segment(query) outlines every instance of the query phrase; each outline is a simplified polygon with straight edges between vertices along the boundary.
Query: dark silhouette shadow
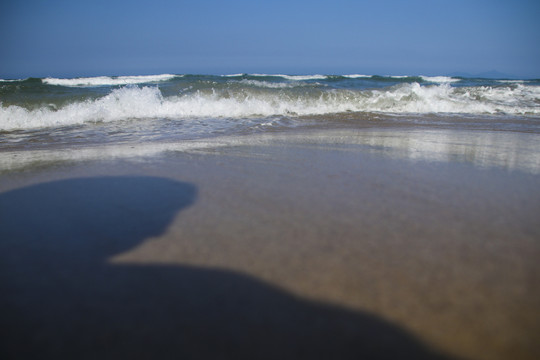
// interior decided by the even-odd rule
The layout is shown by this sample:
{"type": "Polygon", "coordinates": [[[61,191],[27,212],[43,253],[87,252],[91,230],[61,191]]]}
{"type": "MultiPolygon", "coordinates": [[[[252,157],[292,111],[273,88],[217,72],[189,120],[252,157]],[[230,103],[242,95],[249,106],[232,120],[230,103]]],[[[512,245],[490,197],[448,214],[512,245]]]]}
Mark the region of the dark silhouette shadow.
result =
{"type": "Polygon", "coordinates": [[[442,357],[425,348],[411,336],[397,327],[374,316],[300,299],[251,277],[227,271],[181,266],[142,266],[109,264],[106,259],[136,246],[146,239],[164,232],[174,216],[196,200],[196,186],[154,177],[104,177],[58,181],[37,185],[0,194],[0,358],[5,359],[407,359],[433,359],[442,357]]]}

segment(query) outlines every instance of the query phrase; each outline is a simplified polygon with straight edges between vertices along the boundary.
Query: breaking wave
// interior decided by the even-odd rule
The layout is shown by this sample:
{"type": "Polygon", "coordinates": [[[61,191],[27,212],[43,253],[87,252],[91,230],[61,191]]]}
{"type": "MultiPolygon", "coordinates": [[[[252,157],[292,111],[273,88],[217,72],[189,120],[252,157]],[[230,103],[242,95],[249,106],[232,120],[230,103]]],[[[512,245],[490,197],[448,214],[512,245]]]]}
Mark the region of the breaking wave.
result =
{"type": "Polygon", "coordinates": [[[92,77],[85,77],[68,79],[60,78],[43,78],[43,83],[50,85],[55,85],[71,87],[83,87],[108,86],[138,84],[150,83],[170,80],[180,75],[164,74],[159,75],[135,76],[126,76],[110,77],[106,76],[92,77]]]}
{"type": "MultiPolygon", "coordinates": [[[[371,112],[391,114],[420,113],[504,114],[517,115],[540,115],[540,87],[518,84],[496,87],[453,87],[447,83],[423,86],[416,82],[400,84],[380,89],[349,89],[309,87],[288,87],[287,83],[241,83],[239,88],[225,87],[183,92],[165,97],[157,86],[128,86],[112,89],[107,95],[92,100],[76,101],[57,108],[45,105],[32,109],[16,105],[0,106],[0,130],[25,129],[133,119],[156,118],[166,119],[221,118],[238,119],[277,116],[297,117],[301,116],[335,114],[349,112],[371,112]]],[[[141,77],[124,77],[120,82],[132,78],[141,81],[141,77]]],[[[150,77],[144,77],[148,82],[150,77]]]]}

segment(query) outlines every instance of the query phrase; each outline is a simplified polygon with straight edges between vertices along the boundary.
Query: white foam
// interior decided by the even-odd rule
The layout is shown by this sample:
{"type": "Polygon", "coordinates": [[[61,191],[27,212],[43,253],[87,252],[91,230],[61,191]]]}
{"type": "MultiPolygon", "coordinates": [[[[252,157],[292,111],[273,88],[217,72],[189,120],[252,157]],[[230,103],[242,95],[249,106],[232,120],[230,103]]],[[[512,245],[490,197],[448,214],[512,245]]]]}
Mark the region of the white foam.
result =
{"type": "Polygon", "coordinates": [[[494,80],[500,83],[507,84],[524,84],[528,81],[524,80],[494,80]]]}
{"type": "Polygon", "coordinates": [[[415,113],[524,114],[540,115],[540,87],[521,85],[510,87],[452,87],[448,84],[421,86],[417,83],[411,83],[378,90],[353,90],[335,89],[327,91],[313,91],[301,92],[284,89],[279,91],[265,90],[252,90],[248,88],[205,91],[164,98],[157,87],[141,87],[132,86],[115,89],[108,95],[99,99],[73,103],[55,110],[48,107],[30,110],[17,106],[0,107],[0,129],[4,130],[47,127],[79,124],[103,121],[104,122],[131,119],[156,118],[175,119],[206,118],[256,118],[280,115],[285,116],[319,115],[349,112],[415,113]]]}
{"type": "Polygon", "coordinates": [[[420,78],[427,82],[438,83],[451,83],[458,82],[461,80],[455,78],[443,76],[425,76],[421,75],[420,78]]]}
{"type": "Polygon", "coordinates": [[[34,110],[30,110],[17,106],[0,107],[0,129],[35,128],[82,124],[87,122],[112,121],[130,118],[152,117],[159,116],[151,113],[160,108],[162,101],[161,94],[157,88],[146,87],[142,88],[132,87],[124,87],[113,91],[108,95],[97,100],[72,103],[55,111],[45,107],[34,110]]]}
{"type": "Polygon", "coordinates": [[[314,74],[316,75],[295,75],[275,74],[249,74],[249,76],[258,77],[280,77],[287,80],[296,81],[317,80],[323,80],[328,78],[328,76],[324,75],[314,74]]]}
{"type": "Polygon", "coordinates": [[[354,79],[359,78],[370,78],[373,76],[371,75],[355,74],[351,74],[347,75],[342,75],[343,77],[348,78],[354,79]]]}
{"type": "Polygon", "coordinates": [[[245,79],[237,81],[240,84],[257,87],[266,88],[279,89],[299,87],[310,86],[310,83],[294,82],[273,82],[258,80],[250,80],[245,79]]]}
{"type": "Polygon", "coordinates": [[[515,89],[507,88],[478,87],[462,88],[454,88],[447,84],[428,86],[420,86],[417,82],[396,87],[391,91],[376,91],[371,98],[372,111],[378,111],[400,113],[458,113],[481,114],[494,114],[501,113],[518,115],[519,114],[540,114],[540,107],[537,103],[540,87],[533,87],[519,86],[515,89]]]}
{"type": "Polygon", "coordinates": [[[313,80],[320,80],[327,79],[327,75],[320,75],[316,74],[318,75],[276,75],[284,78],[288,80],[300,81],[313,80]]]}
{"type": "Polygon", "coordinates": [[[110,77],[106,76],[77,78],[68,79],[58,78],[46,78],[42,80],[45,83],[51,85],[56,85],[72,87],[82,87],[105,86],[140,84],[154,82],[166,81],[181,75],[165,74],[159,75],[131,76],[110,77]]]}

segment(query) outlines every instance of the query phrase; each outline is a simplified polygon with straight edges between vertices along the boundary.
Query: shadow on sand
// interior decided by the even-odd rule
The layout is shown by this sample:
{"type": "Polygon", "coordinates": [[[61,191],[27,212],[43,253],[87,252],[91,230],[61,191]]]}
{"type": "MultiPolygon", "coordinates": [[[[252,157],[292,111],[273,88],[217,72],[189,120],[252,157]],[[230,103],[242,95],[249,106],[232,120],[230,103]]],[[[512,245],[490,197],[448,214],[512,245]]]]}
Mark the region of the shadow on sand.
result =
{"type": "Polygon", "coordinates": [[[374,316],[304,300],[248,276],[228,271],[181,266],[141,266],[108,264],[107,259],[134,247],[150,237],[161,235],[179,212],[194,203],[198,192],[194,185],[153,177],[103,177],[67,180],[45,183],[0,194],[0,303],[1,359],[301,359],[433,359],[442,357],[427,349],[403,330],[374,316]]]}

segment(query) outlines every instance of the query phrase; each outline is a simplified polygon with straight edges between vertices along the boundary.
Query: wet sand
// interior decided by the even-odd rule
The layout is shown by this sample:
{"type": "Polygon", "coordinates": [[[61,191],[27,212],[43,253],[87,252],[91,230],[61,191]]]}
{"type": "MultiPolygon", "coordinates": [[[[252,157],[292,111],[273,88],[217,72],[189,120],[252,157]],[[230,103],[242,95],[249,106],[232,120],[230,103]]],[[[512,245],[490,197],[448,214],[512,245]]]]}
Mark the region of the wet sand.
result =
{"type": "Polygon", "coordinates": [[[399,358],[534,359],[540,352],[537,336],[540,331],[540,224],[540,176],[535,172],[536,160],[521,156],[513,164],[482,152],[471,155],[471,148],[423,147],[409,143],[407,150],[382,142],[358,141],[361,131],[350,140],[345,133],[317,131],[253,141],[238,141],[222,146],[167,153],[139,159],[71,162],[2,173],[0,184],[0,236],[2,347],[8,358],[210,358],[245,359],[350,358],[393,359],[399,358]]]}

